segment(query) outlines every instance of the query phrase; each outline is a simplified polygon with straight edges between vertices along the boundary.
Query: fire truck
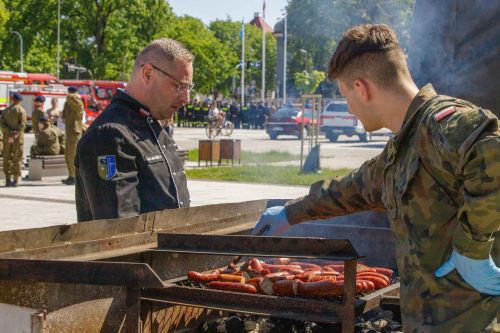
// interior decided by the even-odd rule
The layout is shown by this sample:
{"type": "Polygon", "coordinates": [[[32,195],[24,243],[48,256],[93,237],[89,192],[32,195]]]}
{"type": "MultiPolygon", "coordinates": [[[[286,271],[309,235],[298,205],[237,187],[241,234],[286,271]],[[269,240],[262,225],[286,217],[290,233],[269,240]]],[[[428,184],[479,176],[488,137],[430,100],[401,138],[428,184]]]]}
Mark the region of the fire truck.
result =
{"type": "Polygon", "coordinates": [[[57,82],[57,78],[51,74],[37,73],[19,73],[8,71],[0,71],[0,109],[3,109],[9,105],[9,98],[11,91],[16,90],[21,87],[27,85],[47,86],[48,85],[54,84],[57,82]]]}
{"type": "MultiPolygon", "coordinates": [[[[43,109],[44,110],[51,108],[51,100],[54,99],[57,101],[57,106],[60,112],[62,111],[65,101],[66,101],[67,91],[66,87],[62,85],[51,85],[43,87],[31,86],[25,85],[16,89],[23,97],[23,101],[21,101],[22,107],[26,110],[27,122],[27,131],[31,130],[32,126],[32,113],[34,106],[34,99],[38,96],[45,96],[45,101],[43,109]]],[[[103,109],[99,109],[95,100],[91,95],[85,94],[81,94],[85,111],[83,120],[85,124],[90,125],[100,113],[103,109]]]]}
{"type": "Polygon", "coordinates": [[[110,103],[112,97],[118,88],[123,88],[127,85],[123,82],[118,81],[90,80],[62,80],[61,83],[66,86],[74,86],[79,89],[80,94],[90,95],[96,100],[98,108],[103,109],[110,103]]]}

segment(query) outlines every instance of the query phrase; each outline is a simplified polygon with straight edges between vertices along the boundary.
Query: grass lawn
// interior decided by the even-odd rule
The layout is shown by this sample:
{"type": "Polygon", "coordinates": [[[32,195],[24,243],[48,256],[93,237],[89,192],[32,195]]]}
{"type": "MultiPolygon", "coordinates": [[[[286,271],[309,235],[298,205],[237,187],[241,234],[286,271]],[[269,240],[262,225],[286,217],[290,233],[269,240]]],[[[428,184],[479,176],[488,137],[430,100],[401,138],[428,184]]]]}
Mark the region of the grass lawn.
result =
{"type": "MultiPolygon", "coordinates": [[[[261,164],[277,162],[299,160],[301,155],[297,155],[286,152],[272,150],[267,152],[261,153],[257,153],[245,151],[241,151],[241,164],[261,164]]],[[[198,148],[188,151],[188,161],[198,161],[198,156],[199,152],[198,148]]]]}
{"type": "Polygon", "coordinates": [[[260,165],[255,166],[213,167],[208,168],[192,169],[186,170],[186,175],[188,179],[198,179],[224,181],[234,181],[248,183],[275,184],[288,185],[303,185],[307,186],[319,180],[326,178],[331,178],[337,176],[342,176],[347,174],[352,170],[348,169],[330,170],[332,169],[323,169],[321,173],[301,174],[298,166],[282,166],[260,165]]]}

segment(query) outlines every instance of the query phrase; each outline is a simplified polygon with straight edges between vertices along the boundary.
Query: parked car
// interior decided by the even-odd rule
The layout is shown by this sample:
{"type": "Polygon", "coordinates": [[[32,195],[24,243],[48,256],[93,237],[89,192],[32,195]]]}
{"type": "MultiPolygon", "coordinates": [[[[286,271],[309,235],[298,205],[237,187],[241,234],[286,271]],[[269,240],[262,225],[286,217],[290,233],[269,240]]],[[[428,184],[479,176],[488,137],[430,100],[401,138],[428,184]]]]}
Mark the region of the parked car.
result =
{"type": "Polygon", "coordinates": [[[331,102],[326,105],[321,114],[321,130],[330,142],[337,142],[339,135],[355,136],[359,137],[360,141],[365,142],[371,141],[373,136],[392,136],[392,132],[387,129],[383,129],[372,132],[365,131],[362,123],[353,114],[349,113],[348,107],[345,100],[337,100],[331,102]]]}
{"type": "MultiPolygon", "coordinates": [[[[266,132],[269,136],[271,140],[275,140],[280,135],[291,135],[296,136],[300,139],[303,134],[301,131],[302,112],[295,108],[291,107],[285,107],[279,109],[268,118],[266,122],[266,132]]],[[[311,110],[306,109],[304,115],[304,134],[308,134],[310,124],[312,124],[312,115],[311,110]]],[[[319,120],[315,119],[313,123],[317,124],[319,120]]]]}

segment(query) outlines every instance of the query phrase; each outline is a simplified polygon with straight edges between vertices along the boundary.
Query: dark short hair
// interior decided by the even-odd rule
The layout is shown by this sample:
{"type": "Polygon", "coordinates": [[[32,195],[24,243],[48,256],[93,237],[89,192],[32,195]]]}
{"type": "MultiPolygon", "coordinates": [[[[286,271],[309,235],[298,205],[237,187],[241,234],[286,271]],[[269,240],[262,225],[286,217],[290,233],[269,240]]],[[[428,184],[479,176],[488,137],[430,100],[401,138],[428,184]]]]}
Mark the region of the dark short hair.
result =
{"type": "Polygon", "coordinates": [[[339,79],[350,85],[355,80],[361,77],[369,77],[379,84],[384,85],[391,85],[398,74],[409,75],[406,59],[395,32],[387,24],[367,24],[351,27],[345,32],[329,62],[328,77],[332,80],[339,79]]]}

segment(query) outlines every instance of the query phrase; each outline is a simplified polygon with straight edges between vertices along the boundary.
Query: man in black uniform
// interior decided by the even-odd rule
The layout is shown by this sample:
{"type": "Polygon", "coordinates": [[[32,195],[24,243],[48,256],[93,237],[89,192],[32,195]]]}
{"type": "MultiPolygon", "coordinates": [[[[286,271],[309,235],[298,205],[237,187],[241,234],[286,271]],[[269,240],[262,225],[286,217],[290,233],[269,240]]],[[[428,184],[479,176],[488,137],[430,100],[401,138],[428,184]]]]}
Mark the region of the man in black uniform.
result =
{"type": "Polygon", "coordinates": [[[77,216],[79,222],[93,220],[128,217],[148,212],[174,208],[189,207],[189,196],[186,179],[181,162],[177,156],[174,142],[162,128],[160,120],[170,119],[181,105],[189,102],[189,93],[193,86],[192,80],[193,72],[192,64],[194,57],[182,44],[172,39],[163,38],[151,42],[136,58],[130,80],[125,90],[118,90],[108,107],[92,124],[78,145],[76,161],[76,194],[77,216]]]}

